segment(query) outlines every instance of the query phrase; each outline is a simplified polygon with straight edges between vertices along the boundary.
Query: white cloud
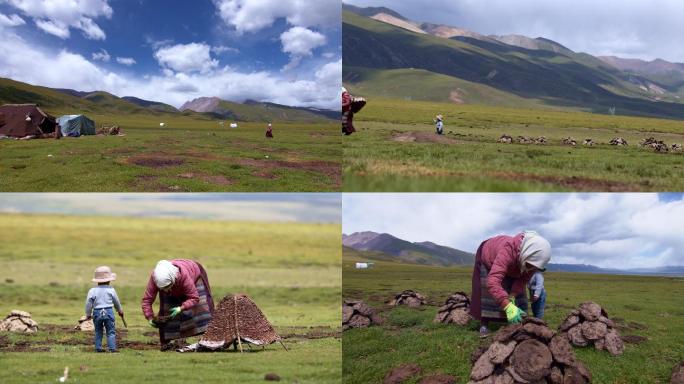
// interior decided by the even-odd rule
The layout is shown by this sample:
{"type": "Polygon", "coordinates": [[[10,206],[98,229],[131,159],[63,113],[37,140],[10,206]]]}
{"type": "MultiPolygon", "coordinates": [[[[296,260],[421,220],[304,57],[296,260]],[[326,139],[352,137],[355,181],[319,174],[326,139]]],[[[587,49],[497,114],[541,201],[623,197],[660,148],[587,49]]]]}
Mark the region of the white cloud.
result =
{"type": "Polygon", "coordinates": [[[279,35],[283,46],[282,50],[290,55],[290,61],[284,68],[285,71],[296,67],[304,57],[312,56],[312,50],[326,44],[326,38],[323,34],[301,27],[293,27],[279,35]]]}
{"type": "Polygon", "coordinates": [[[271,26],[277,19],[285,18],[288,24],[295,26],[310,27],[325,27],[334,26],[339,27],[341,8],[339,0],[318,0],[314,1],[306,0],[213,0],[223,20],[229,25],[235,28],[239,33],[248,32],[255,32],[271,26]]]}
{"type": "Polygon", "coordinates": [[[50,34],[66,40],[70,35],[70,28],[81,30],[87,39],[104,40],[106,36],[103,30],[92,20],[99,17],[111,18],[113,11],[106,0],[3,0],[8,4],[19,10],[27,17],[33,18],[37,27],[50,34]]]}
{"type": "Polygon", "coordinates": [[[108,62],[111,58],[111,57],[108,52],[104,49],[100,49],[102,50],[100,52],[96,52],[92,54],[92,59],[95,60],[99,60],[104,62],[108,62]]]}
{"type": "Polygon", "coordinates": [[[211,52],[217,55],[218,55],[225,52],[236,53],[240,53],[239,49],[231,47],[225,46],[214,46],[212,47],[211,48],[211,52]]]}
{"type": "Polygon", "coordinates": [[[19,16],[15,14],[10,15],[8,16],[1,13],[0,14],[0,26],[9,27],[13,27],[26,24],[25,23],[25,21],[19,16]]]}
{"type": "Polygon", "coordinates": [[[117,57],[116,60],[119,63],[128,66],[132,66],[130,65],[136,64],[136,60],[132,58],[122,57],[117,57]]]}
{"type": "MultiPolygon", "coordinates": [[[[248,73],[238,72],[228,67],[217,67],[205,74],[200,71],[176,72],[169,68],[164,68],[161,75],[151,75],[141,78],[116,73],[98,66],[80,55],[64,50],[58,51],[51,48],[28,43],[19,36],[8,31],[3,31],[3,39],[0,39],[0,77],[5,77],[28,83],[57,88],[69,88],[79,90],[102,90],[118,95],[131,95],[145,99],[161,101],[178,107],[189,99],[201,96],[216,96],[229,100],[241,101],[252,99],[288,105],[334,109],[338,109],[340,104],[341,60],[323,64],[312,73],[310,78],[289,81],[277,75],[265,71],[248,73]],[[34,63],[48,62],[51,64],[36,72],[34,63]]],[[[188,68],[202,69],[207,66],[187,63],[188,68]]],[[[184,63],[173,62],[174,67],[186,69],[184,63]]]]}
{"type": "Polygon", "coordinates": [[[345,233],[366,230],[389,233],[410,241],[430,241],[474,252],[481,241],[498,234],[515,234],[527,229],[535,230],[549,239],[553,249],[552,263],[586,263],[608,268],[628,268],[684,265],[684,254],[678,251],[684,248],[684,237],[680,236],[684,228],[684,201],[681,196],[670,202],[661,200],[657,194],[476,194],[355,194],[343,196],[343,229],[345,233]]]}
{"type": "Polygon", "coordinates": [[[327,59],[331,59],[338,55],[334,52],[324,52],[321,56],[327,59]]]}
{"type": "Polygon", "coordinates": [[[280,37],[283,47],[283,52],[296,56],[312,56],[312,50],[326,44],[326,37],[322,34],[303,27],[294,27],[282,33],[280,37]]]}
{"type": "Polygon", "coordinates": [[[154,55],[160,65],[178,72],[199,72],[206,73],[218,66],[218,61],[210,57],[211,46],[203,43],[191,43],[189,44],[179,44],[172,46],[164,47],[157,50],[154,55]]]}

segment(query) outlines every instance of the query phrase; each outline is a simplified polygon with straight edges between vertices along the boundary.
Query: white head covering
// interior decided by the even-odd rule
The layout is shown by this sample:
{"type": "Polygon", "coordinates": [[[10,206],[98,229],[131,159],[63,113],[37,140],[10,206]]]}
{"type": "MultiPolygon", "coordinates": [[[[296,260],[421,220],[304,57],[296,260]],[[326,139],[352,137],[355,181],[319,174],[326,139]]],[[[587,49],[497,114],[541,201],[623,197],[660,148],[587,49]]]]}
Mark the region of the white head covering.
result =
{"type": "Polygon", "coordinates": [[[342,93],[348,92],[346,91],[348,90],[344,87],[342,87],[342,93]]]}
{"type": "Polygon", "coordinates": [[[524,231],[524,238],[521,246],[520,261],[521,271],[526,272],[526,262],[538,268],[543,271],[545,268],[551,257],[551,247],[549,242],[535,231],[524,231]]]}
{"type": "Polygon", "coordinates": [[[157,264],[154,270],[153,274],[153,278],[156,286],[160,289],[162,289],[173,285],[180,270],[170,262],[166,260],[160,260],[157,264]]]}

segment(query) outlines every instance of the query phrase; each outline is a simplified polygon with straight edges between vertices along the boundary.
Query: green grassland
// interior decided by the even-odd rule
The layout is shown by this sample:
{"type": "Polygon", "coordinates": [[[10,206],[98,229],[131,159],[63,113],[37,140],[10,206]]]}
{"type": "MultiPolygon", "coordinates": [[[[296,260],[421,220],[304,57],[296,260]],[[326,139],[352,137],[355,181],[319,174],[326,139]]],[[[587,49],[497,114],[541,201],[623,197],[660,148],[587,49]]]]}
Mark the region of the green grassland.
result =
{"type": "Polygon", "coordinates": [[[0,312],[3,316],[13,309],[27,310],[40,325],[37,335],[0,334],[0,383],[53,382],[60,376],[65,366],[71,367],[70,383],[110,383],[151,381],[172,382],[195,380],[202,382],[263,382],[265,373],[275,372],[287,383],[339,383],[341,376],[341,355],[339,301],[341,290],[340,259],[340,226],[335,224],[263,223],[211,221],[184,219],[144,219],[79,216],[0,214],[0,231],[3,244],[0,248],[0,312]],[[185,354],[158,351],[158,337],[141,314],[140,303],[149,275],[156,262],[163,258],[191,258],[202,263],[207,270],[215,300],[232,293],[244,292],[253,299],[282,336],[289,351],[285,351],[277,344],[242,354],[232,352],[185,354]],[[117,318],[121,354],[93,354],[92,333],[80,333],[69,330],[81,315],[94,268],[102,264],[108,264],[118,276],[114,284],[124,307],[128,326],[125,330],[117,318]]]}
{"type": "Polygon", "coordinates": [[[669,144],[684,143],[684,121],[592,114],[583,112],[499,107],[377,98],[372,98],[364,109],[355,116],[356,134],[346,138],[343,145],[344,160],[343,173],[345,191],[654,191],[677,191],[684,188],[684,156],[681,152],[657,153],[639,146],[639,140],[652,136],[669,144]],[[496,141],[503,134],[534,137],[545,136],[549,141],[544,145],[502,144],[496,141]],[[433,117],[440,112],[445,117],[445,134],[442,138],[434,135],[433,117]],[[611,146],[607,143],[614,137],[624,137],[629,143],[628,147],[611,146]],[[579,142],[576,147],[561,145],[561,139],[572,136],[579,142]],[[585,148],[581,143],[588,137],[601,144],[585,148]]]}
{"type": "Polygon", "coordinates": [[[274,139],[265,139],[265,125],[261,123],[241,123],[237,129],[219,125],[217,120],[198,119],[188,116],[163,117],[140,115],[93,115],[97,124],[118,124],[127,136],[85,136],[78,138],[47,139],[23,141],[0,140],[0,191],[69,191],[108,192],[147,191],[151,192],[176,191],[197,192],[210,191],[338,191],[341,182],[340,167],[341,152],[338,126],[331,123],[274,123],[274,139]],[[166,127],[160,127],[159,122],[166,122],[166,127]]]}
{"type": "MultiPolygon", "coordinates": [[[[422,369],[422,377],[437,373],[455,376],[459,384],[468,382],[471,367],[470,356],[481,343],[475,321],[467,327],[432,323],[434,316],[448,295],[456,291],[471,292],[471,267],[449,268],[378,262],[373,269],[355,270],[352,264],[359,259],[345,253],[343,264],[343,297],[361,299],[380,311],[385,320],[384,325],[345,331],[343,335],[343,383],[380,383],[385,375],[395,366],[410,363],[418,364],[422,369]],[[383,302],[405,289],[412,289],[426,295],[429,305],[420,310],[387,307],[383,302]]],[[[565,273],[547,273],[545,285],[548,295],[545,319],[554,330],[569,312],[581,302],[590,300],[601,304],[613,319],[623,319],[619,323],[626,327],[621,331],[621,335],[639,335],[648,339],[639,344],[626,344],[624,355],[612,357],[607,353],[590,348],[574,348],[578,357],[591,371],[594,383],[668,383],[672,367],[684,358],[684,315],[679,298],[684,292],[684,280],[675,278],[600,275],[565,273]]],[[[418,383],[420,376],[405,383],[418,383]]]]}

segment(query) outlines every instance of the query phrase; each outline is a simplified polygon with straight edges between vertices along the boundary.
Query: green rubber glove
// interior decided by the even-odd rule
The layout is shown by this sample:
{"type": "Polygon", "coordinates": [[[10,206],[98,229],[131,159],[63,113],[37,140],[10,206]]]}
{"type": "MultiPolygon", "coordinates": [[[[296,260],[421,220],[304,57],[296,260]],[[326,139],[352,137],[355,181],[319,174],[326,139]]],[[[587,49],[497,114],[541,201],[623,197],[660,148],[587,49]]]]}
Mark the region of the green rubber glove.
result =
{"type": "Polygon", "coordinates": [[[172,318],[178,315],[182,311],[180,305],[179,307],[175,307],[171,309],[170,316],[172,318]]]}
{"type": "Polygon", "coordinates": [[[508,323],[515,324],[513,323],[518,323],[522,322],[522,310],[521,310],[511,301],[504,309],[505,312],[507,317],[508,323]]]}
{"type": "Polygon", "coordinates": [[[148,322],[150,326],[155,327],[153,328],[158,328],[158,326],[154,321],[154,319],[150,319],[148,322]]]}

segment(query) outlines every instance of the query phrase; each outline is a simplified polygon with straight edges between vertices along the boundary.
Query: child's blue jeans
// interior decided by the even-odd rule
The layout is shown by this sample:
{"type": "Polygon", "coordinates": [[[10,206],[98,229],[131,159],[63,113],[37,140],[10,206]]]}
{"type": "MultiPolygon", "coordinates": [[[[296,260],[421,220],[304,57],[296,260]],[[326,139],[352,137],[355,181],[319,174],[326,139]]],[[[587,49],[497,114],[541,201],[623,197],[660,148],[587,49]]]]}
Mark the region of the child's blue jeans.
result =
{"type": "Polygon", "coordinates": [[[541,319],[543,318],[544,314],[544,310],[546,298],[546,292],[543,288],[540,296],[537,301],[536,301],[531,304],[532,310],[534,317],[541,319]]]}
{"type": "Polygon", "coordinates": [[[110,308],[94,309],[93,312],[93,321],[95,329],[95,347],[97,351],[102,351],[102,342],[103,330],[106,331],[107,345],[109,351],[116,351],[116,339],[115,320],[113,308],[109,307],[110,308]]]}

